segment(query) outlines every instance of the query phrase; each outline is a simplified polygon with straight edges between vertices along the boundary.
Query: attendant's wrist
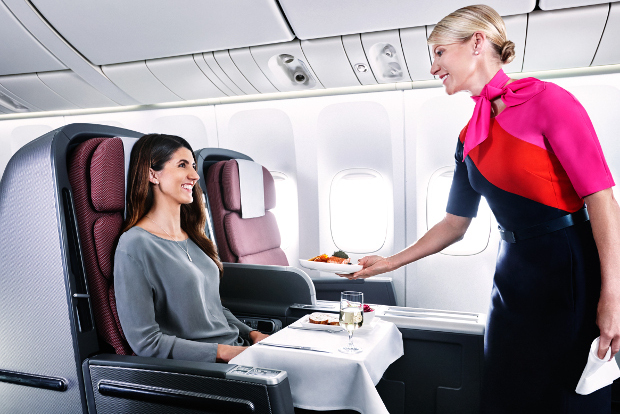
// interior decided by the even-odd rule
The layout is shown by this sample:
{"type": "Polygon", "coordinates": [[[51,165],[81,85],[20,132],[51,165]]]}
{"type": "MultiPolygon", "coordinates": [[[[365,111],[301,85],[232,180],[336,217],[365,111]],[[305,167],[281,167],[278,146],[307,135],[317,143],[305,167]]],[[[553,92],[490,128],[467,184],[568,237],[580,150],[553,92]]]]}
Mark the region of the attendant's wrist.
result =
{"type": "Polygon", "coordinates": [[[388,272],[391,272],[399,268],[400,267],[397,263],[394,256],[390,256],[385,258],[387,265],[388,272]]]}

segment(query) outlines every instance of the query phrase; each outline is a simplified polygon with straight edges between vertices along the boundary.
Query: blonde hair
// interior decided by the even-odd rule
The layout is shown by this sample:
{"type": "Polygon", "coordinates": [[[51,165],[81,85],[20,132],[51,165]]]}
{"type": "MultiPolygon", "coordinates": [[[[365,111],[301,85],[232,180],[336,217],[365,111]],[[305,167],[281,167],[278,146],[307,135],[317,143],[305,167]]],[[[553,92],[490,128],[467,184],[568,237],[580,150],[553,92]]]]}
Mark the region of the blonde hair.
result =
{"type": "Polygon", "coordinates": [[[457,10],[445,17],[436,25],[428,39],[427,43],[430,45],[441,44],[447,44],[467,41],[477,32],[481,32],[485,34],[487,38],[491,43],[500,61],[504,64],[510,63],[515,58],[515,44],[507,38],[506,30],[504,22],[500,15],[491,7],[484,5],[472,5],[457,10]]]}

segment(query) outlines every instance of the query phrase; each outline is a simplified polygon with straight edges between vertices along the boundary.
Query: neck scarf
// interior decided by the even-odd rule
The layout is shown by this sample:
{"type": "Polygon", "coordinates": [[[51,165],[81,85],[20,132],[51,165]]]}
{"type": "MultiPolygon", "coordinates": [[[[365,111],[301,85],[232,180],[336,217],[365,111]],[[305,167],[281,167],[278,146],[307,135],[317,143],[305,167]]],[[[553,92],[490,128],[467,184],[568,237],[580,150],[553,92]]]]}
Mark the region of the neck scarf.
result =
{"type": "Polygon", "coordinates": [[[525,102],[545,89],[544,83],[534,78],[526,78],[518,80],[506,85],[510,78],[500,69],[487,85],[486,83],[479,96],[471,96],[476,103],[473,114],[468,126],[464,143],[463,160],[471,150],[484,141],[487,137],[489,133],[491,112],[491,101],[499,96],[507,107],[515,106],[525,102]]]}

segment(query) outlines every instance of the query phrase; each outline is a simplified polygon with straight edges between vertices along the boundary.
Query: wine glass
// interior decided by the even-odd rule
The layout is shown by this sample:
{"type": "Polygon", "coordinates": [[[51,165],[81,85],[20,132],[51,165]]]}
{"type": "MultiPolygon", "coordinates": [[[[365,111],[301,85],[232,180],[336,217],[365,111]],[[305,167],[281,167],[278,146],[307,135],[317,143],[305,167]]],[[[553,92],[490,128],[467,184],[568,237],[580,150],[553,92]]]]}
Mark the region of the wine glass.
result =
{"type": "Polygon", "coordinates": [[[351,354],[358,353],[363,350],[353,344],[353,334],[354,330],[362,326],[363,322],[363,292],[346,291],[341,293],[340,310],[339,325],[347,330],[349,337],[349,344],[339,349],[340,352],[351,354]]]}

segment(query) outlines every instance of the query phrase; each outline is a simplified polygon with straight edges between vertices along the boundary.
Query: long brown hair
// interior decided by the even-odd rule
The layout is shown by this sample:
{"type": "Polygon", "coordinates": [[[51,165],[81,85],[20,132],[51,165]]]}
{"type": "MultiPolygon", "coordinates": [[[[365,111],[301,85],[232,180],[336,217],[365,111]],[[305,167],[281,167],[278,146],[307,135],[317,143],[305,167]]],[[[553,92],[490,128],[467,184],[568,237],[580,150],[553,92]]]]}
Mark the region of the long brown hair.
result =
{"type": "MultiPolygon", "coordinates": [[[[184,139],[178,136],[159,134],[148,134],[141,137],[132,148],[127,183],[127,213],[123,228],[124,232],[135,226],[152,208],[154,198],[149,177],[149,168],[159,172],[178,149],[184,147],[191,151],[193,156],[193,151],[189,143],[184,139]]],[[[206,216],[202,190],[198,182],[193,188],[193,203],[181,205],[181,227],[188,235],[190,239],[214,261],[218,268],[221,277],[223,273],[223,266],[219,259],[215,245],[205,234],[206,216]]]]}

